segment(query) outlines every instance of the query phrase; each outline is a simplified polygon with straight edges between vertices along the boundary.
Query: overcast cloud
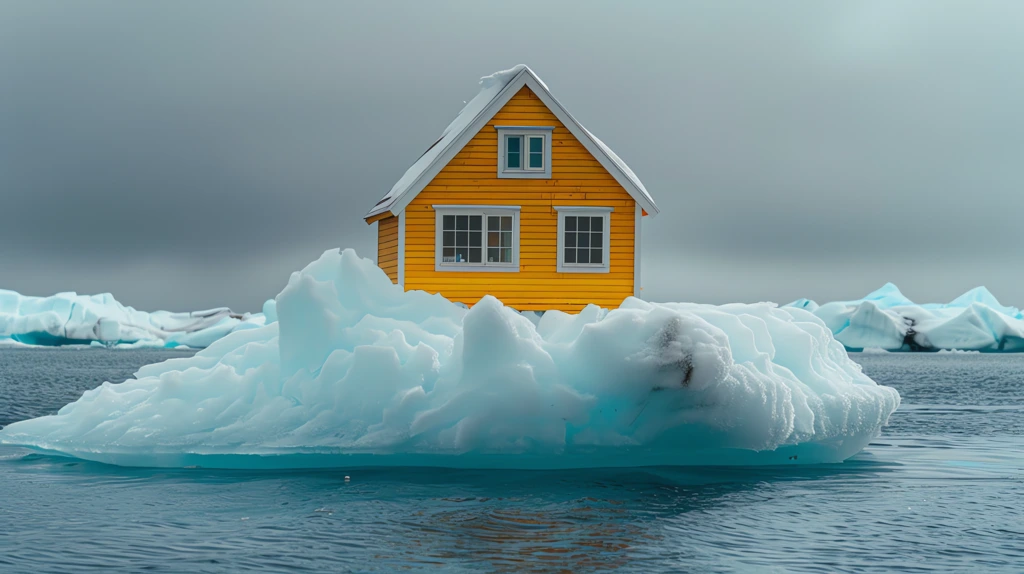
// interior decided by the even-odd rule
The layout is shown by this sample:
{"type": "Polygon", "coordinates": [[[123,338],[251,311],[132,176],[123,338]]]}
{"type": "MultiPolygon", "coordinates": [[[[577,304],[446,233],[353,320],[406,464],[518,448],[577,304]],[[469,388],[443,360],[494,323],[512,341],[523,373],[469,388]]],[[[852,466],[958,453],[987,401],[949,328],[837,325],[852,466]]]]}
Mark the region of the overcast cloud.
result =
{"type": "Polygon", "coordinates": [[[331,247],[349,246],[372,257],[375,231],[361,219],[475,93],[477,77],[521,62],[532,66],[573,114],[621,155],[643,180],[662,210],[644,229],[643,282],[647,298],[710,302],[855,298],[890,280],[919,302],[949,300],[972,286],[985,284],[1007,304],[1024,305],[1021,217],[1024,212],[1024,2],[530,2],[503,3],[55,2],[0,0],[0,287],[40,295],[59,291],[108,292],[136,308],[184,310],[224,305],[254,311],[285,284],[289,274],[331,247]]]}

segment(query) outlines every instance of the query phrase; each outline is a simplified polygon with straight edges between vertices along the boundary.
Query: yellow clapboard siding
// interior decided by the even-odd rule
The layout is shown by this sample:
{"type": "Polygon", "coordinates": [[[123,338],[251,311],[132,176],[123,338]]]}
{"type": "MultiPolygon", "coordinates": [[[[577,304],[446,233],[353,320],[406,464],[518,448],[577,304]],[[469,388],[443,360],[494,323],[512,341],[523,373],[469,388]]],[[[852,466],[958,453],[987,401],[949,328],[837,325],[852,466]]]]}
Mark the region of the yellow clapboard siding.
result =
{"type": "MultiPolygon", "coordinates": [[[[497,167],[497,159],[495,154],[488,154],[490,157],[466,157],[454,159],[447,165],[450,167],[471,167],[480,168],[479,171],[496,171],[497,167]]],[[[588,167],[597,170],[603,171],[603,167],[596,160],[580,158],[563,158],[555,157],[552,162],[552,166],[555,171],[570,171],[574,168],[583,167],[588,167]]],[[[475,155],[486,155],[484,154],[472,154],[475,155]]]]}
{"type": "MultiPolygon", "coordinates": [[[[591,174],[599,175],[601,179],[610,178],[603,166],[575,161],[568,161],[564,162],[553,162],[552,167],[552,177],[578,177],[585,177],[589,178],[591,174]]],[[[462,178],[474,174],[486,174],[497,173],[496,163],[485,163],[486,160],[473,160],[465,159],[456,164],[450,164],[439,174],[438,178],[462,178]]]]}
{"type": "MultiPolygon", "coordinates": [[[[615,308],[619,306],[624,298],[614,297],[589,299],[561,298],[536,299],[532,298],[507,298],[501,299],[505,305],[521,311],[527,311],[531,310],[542,311],[556,309],[571,313],[577,313],[589,304],[595,305],[606,308],[615,308]]],[[[472,306],[483,297],[452,297],[449,299],[472,306]]],[[[434,291],[427,291],[434,294],[434,291]]]]}
{"type": "MultiPolygon", "coordinates": [[[[536,284],[529,284],[527,285],[515,285],[515,291],[522,296],[529,295],[530,298],[546,298],[563,296],[581,300],[587,300],[591,298],[617,297],[621,292],[624,286],[608,285],[586,289],[574,288],[553,289],[550,285],[536,284]]],[[[491,288],[484,286],[473,288],[450,286],[442,286],[431,283],[422,285],[423,290],[435,289],[447,297],[481,297],[488,294],[493,294],[491,288]]],[[[414,282],[406,280],[406,288],[411,289],[422,288],[414,282]]]]}
{"type": "Polygon", "coordinates": [[[616,300],[620,301],[628,295],[620,297],[618,292],[610,290],[600,291],[594,291],[582,293],[577,290],[567,290],[560,292],[544,291],[544,286],[533,286],[541,291],[533,292],[524,291],[522,287],[517,287],[519,295],[512,294],[505,298],[496,295],[486,290],[451,291],[443,289],[425,288],[411,284],[407,284],[406,289],[416,289],[441,294],[447,298],[455,300],[478,299],[487,295],[491,295],[503,300],[512,299],[521,299],[536,302],[557,299],[570,300],[574,302],[585,303],[592,302],[596,300],[601,301],[616,300]]]}
{"type": "Polygon", "coordinates": [[[394,216],[390,216],[379,220],[377,223],[378,227],[378,264],[386,273],[393,283],[397,283],[398,277],[398,218],[394,216]]]}
{"type": "Polygon", "coordinates": [[[613,187],[619,184],[610,177],[575,178],[576,174],[571,178],[558,178],[547,180],[543,179],[531,180],[505,179],[497,179],[495,173],[495,179],[489,179],[477,177],[455,178],[435,178],[430,186],[435,189],[439,186],[485,186],[489,188],[507,189],[512,188],[516,189],[525,188],[547,188],[551,191],[561,188],[562,190],[575,187],[613,187]],[[529,181],[536,183],[524,183],[529,181]]]}
{"type": "MultiPolygon", "coordinates": [[[[492,183],[486,176],[494,175],[496,179],[496,172],[492,174],[491,170],[461,171],[457,168],[447,168],[439,174],[436,180],[439,184],[446,184],[452,182],[451,184],[472,185],[482,185],[492,183]]],[[[614,179],[606,173],[573,171],[569,172],[552,170],[552,178],[569,178],[583,181],[588,180],[601,181],[610,184],[614,184],[614,179]]],[[[514,183],[521,183],[528,180],[505,179],[497,181],[509,181],[508,187],[517,187],[514,183]]]]}
{"type": "MultiPolygon", "coordinates": [[[[457,290],[461,287],[488,288],[493,284],[493,276],[472,280],[467,280],[461,277],[450,278],[430,276],[429,280],[432,285],[441,286],[457,290]]],[[[564,274],[564,278],[559,282],[559,289],[571,288],[575,289],[584,287],[589,284],[588,278],[582,274],[564,274]]],[[[511,273],[510,278],[503,280],[510,285],[532,285],[536,284],[536,278],[518,277],[519,274],[511,273]]],[[[614,278],[604,280],[603,284],[611,286],[632,286],[631,278],[614,278]]],[[[413,276],[408,279],[408,283],[423,282],[427,280],[427,276],[413,276]]],[[[450,275],[465,275],[453,273],[450,275]]]]}
{"type": "MultiPolygon", "coordinates": [[[[405,208],[405,250],[404,258],[405,288],[440,293],[452,300],[472,305],[490,293],[510,306],[522,310],[560,310],[578,313],[588,302],[614,308],[633,293],[635,201],[528,88],[523,88],[480,130],[405,208]],[[519,205],[519,272],[455,272],[435,270],[436,215],[433,205],[519,205]],[[558,214],[554,206],[612,207],[607,233],[609,240],[609,273],[557,273],[557,238],[558,214]],[[552,126],[551,179],[497,178],[497,129],[501,125],[552,126]]],[[[379,252],[397,245],[397,234],[384,238],[391,221],[381,220],[379,252]]],[[[394,282],[397,277],[397,263],[381,257],[382,265],[394,282]]]]}

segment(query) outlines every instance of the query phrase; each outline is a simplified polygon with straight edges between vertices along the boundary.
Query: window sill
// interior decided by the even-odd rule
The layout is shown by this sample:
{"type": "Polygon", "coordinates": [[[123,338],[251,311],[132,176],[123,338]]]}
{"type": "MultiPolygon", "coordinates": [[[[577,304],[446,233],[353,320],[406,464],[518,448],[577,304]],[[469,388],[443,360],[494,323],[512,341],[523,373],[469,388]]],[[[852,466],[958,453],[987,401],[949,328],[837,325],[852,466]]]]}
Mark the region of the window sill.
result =
{"type": "Polygon", "coordinates": [[[435,272],[500,272],[519,272],[519,265],[461,265],[443,264],[435,263],[435,272]]]}
{"type": "Polygon", "coordinates": [[[611,272],[609,266],[570,266],[558,265],[557,270],[558,273],[594,273],[592,274],[607,273],[611,272]]]}
{"type": "Polygon", "coordinates": [[[507,170],[503,171],[499,171],[497,176],[498,178],[521,179],[551,179],[550,171],[538,170],[534,171],[520,170],[507,170]]]}

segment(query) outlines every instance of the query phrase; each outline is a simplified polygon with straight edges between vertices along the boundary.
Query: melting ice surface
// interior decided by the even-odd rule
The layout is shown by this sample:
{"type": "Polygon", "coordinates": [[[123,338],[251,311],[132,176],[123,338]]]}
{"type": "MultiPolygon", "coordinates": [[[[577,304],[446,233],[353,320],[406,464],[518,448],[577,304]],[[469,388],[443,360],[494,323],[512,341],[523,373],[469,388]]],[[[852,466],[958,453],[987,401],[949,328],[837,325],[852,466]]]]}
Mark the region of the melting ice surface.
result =
{"type": "Polygon", "coordinates": [[[262,314],[235,314],[226,308],[180,313],[163,311],[145,312],[121,304],[110,294],[80,295],[73,292],[61,293],[47,297],[25,296],[13,291],[0,289],[0,343],[16,343],[34,345],[96,344],[106,346],[135,347],[204,347],[231,332],[262,326],[265,320],[262,314]]]}
{"type": "Polygon", "coordinates": [[[998,352],[1024,352],[1024,314],[1017,308],[1004,306],[984,287],[974,288],[947,304],[916,304],[902,294],[895,285],[889,283],[859,300],[828,303],[820,306],[812,300],[802,299],[791,303],[785,307],[805,309],[822,319],[838,340],[850,349],[917,350],[972,350],[998,352]]]}
{"type": "Polygon", "coordinates": [[[786,464],[842,461],[861,450],[880,430],[901,401],[897,392],[866,377],[820,319],[801,309],[759,305],[654,304],[630,298],[616,311],[587,306],[578,316],[548,311],[536,323],[488,296],[468,310],[437,295],[397,288],[375,264],[349,251],[332,250],[291,277],[286,288],[265,309],[268,325],[230,334],[193,356],[142,367],[134,379],[93,389],[55,414],[12,424],[0,431],[0,442],[122,465],[272,468],[324,466],[423,466],[527,469],[700,464],[786,464]]]}

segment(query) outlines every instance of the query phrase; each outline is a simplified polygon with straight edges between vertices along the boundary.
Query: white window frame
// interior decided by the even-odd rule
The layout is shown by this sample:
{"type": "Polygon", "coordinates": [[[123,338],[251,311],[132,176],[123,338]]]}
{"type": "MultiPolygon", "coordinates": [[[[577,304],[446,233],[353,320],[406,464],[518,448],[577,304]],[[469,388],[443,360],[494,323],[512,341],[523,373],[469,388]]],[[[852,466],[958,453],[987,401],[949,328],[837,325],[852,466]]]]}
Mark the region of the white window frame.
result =
{"type": "Polygon", "coordinates": [[[558,213],[557,264],[557,273],[609,273],[611,256],[610,251],[611,221],[611,214],[614,209],[610,207],[568,206],[555,206],[554,208],[558,213]],[[602,264],[568,264],[564,263],[565,221],[565,216],[604,217],[602,254],[602,264]]]}
{"type": "Polygon", "coordinates": [[[520,263],[519,254],[520,233],[519,229],[521,206],[487,205],[432,205],[435,212],[435,271],[442,272],[519,272],[520,263]],[[483,217],[482,228],[482,244],[483,254],[481,263],[459,263],[443,262],[442,255],[443,234],[442,227],[442,221],[444,215],[479,215],[483,217]],[[512,263],[491,263],[486,261],[487,241],[487,216],[513,216],[512,233],[512,263]]]}
{"type": "Polygon", "coordinates": [[[555,126],[495,126],[498,137],[498,151],[497,174],[498,178],[551,179],[551,166],[552,132],[555,126]],[[506,168],[506,142],[508,137],[522,137],[521,156],[520,168],[506,168]],[[530,137],[540,137],[543,141],[543,168],[529,168],[529,141],[530,137]]]}

